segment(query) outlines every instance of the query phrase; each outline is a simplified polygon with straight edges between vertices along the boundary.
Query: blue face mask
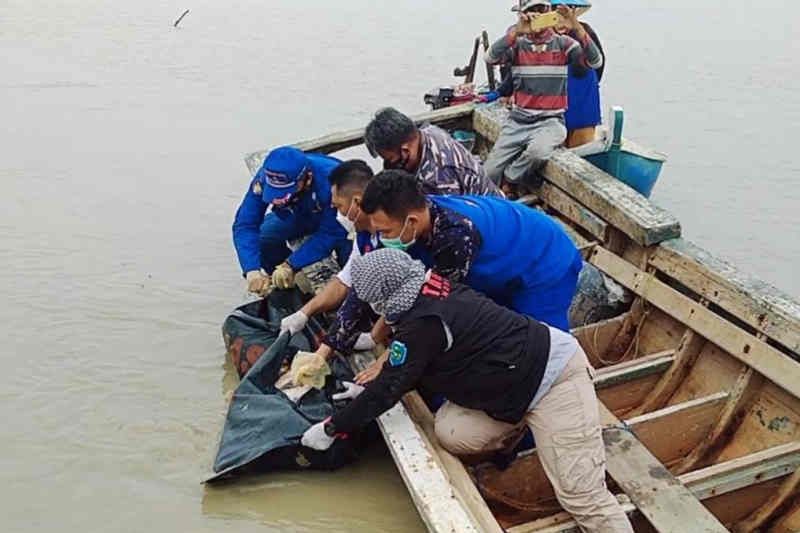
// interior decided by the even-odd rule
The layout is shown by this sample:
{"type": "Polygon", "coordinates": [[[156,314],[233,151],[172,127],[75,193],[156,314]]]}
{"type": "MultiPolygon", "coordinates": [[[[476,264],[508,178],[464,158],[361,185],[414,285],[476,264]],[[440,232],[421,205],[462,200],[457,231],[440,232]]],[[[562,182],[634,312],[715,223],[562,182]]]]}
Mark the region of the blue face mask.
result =
{"type": "Polygon", "coordinates": [[[408,225],[408,217],[406,217],[405,223],[397,238],[386,238],[379,234],[379,238],[384,247],[394,249],[405,251],[412,246],[416,241],[416,230],[415,230],[412,238],[409,242],[405,243],[402,240],[402,236],[408,225]]]}

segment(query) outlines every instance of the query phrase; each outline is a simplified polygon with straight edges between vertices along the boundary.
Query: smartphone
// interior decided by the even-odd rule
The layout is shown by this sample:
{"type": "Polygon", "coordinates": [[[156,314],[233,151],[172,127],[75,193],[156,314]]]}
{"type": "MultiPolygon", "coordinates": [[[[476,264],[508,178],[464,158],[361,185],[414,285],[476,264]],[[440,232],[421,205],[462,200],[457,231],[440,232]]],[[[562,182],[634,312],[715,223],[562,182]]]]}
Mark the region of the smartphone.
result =
{"type": "Polygon", "coordinates": [[[537,16],[530,24],[531,32],[537,32],[543,29],[561,24],[563,20],[560,14],[554,10],[537,16]]]}

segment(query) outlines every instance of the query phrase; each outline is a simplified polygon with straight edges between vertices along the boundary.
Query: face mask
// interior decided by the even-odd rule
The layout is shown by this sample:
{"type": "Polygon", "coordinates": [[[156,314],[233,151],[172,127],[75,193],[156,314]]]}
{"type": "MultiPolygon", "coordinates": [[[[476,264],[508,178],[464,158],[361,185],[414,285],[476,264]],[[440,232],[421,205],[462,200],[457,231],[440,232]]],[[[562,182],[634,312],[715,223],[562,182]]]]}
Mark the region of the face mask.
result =
{"type": "Polygon", "coordinates": [[[401,157],[396,161],[392,162],[388,162],[384,160],[384,170],[396,169],[400,169],[407,170],[407,165],[410,158],[410,155],[403,156],[403,153],[401,149],[401,157]]]}
{"type": "Polygon", "coordinates": [[[361,213],[359,208],[353,199],[351,203],[346,214],[342,215],[337,209],[336,217],[337,221],[347,230],[348,234],[351,234],[356,232],[355,224],[360,216],[361,213]],[[359,209],[358,215],[356,216],[355,220],[351,221],[349,217],[351,212],[354,205],[359,209]]]}
{"type": "Polygon", "coordinates": [[[408,225],[409,220],[407,216],[403,227],[397,238],[386,238],[381,235],[379,238],[384,247],[389,248],[402,250],[404,251],[411,247],[416,241],[416,228],[412,238],[408,243],[404,243],[401,238],[408,225]]]}

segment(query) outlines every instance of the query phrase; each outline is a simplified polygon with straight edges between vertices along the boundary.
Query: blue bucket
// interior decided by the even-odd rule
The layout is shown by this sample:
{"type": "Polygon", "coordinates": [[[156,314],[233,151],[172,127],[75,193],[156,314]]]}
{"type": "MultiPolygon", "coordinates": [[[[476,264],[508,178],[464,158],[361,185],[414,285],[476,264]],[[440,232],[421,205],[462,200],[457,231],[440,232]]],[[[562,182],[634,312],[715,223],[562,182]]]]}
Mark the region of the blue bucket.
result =
{"type": "Polygon", "coordinates": [[[611,111],[614,115],[613,130],[613,141],[609,150],[604,152],[585,156],[585,159],[595,166],[615,177],[646,197],[650,196],[666,159],[663,155],[637,146],[632,143],[622,140],[622,131],[624,119],[623,109],[616,107],[611,111]]]}

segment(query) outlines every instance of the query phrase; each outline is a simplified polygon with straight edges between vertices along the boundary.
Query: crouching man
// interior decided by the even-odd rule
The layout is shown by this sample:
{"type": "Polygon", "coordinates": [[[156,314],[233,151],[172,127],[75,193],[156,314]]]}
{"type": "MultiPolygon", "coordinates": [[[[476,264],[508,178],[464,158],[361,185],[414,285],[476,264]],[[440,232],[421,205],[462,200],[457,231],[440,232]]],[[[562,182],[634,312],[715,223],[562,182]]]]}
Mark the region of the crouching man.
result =
{"type": "Polygon", "coordinates": [[[582,350],[573,336],[500,306],[466,286],[451,282],[433,272],[427,273],[423,265],[398,249],[381,249],[356,259],[352,266],[352,288],[360,298],[385,317],[395,333],[388,359],[377,379],[365,388],[348,383],[348,393],[354,400],[327,420],[311,427],[302,437],[303,445],[320,450],[327,449],[338,436],[362,427],[393,406],[405,393],[418,387],[447,396],[448,401],[436,414],[435,431],[442,445],[456,455],[469,455],[503,447],[526,424],[532,429],[542,464],[561,505],[575,518],[582,530],[593,532],[633,532],[629,521],[605,483],[605,456],[591,366],[582,350]]]}

